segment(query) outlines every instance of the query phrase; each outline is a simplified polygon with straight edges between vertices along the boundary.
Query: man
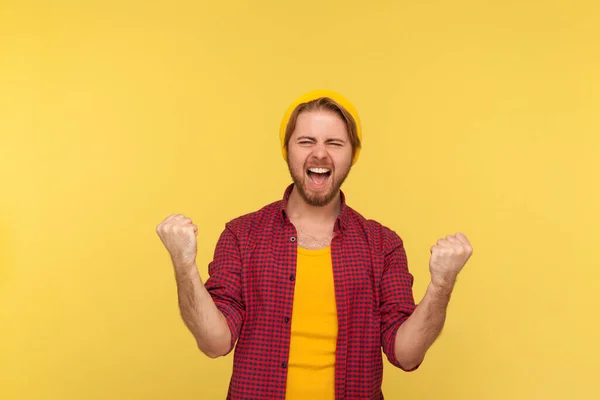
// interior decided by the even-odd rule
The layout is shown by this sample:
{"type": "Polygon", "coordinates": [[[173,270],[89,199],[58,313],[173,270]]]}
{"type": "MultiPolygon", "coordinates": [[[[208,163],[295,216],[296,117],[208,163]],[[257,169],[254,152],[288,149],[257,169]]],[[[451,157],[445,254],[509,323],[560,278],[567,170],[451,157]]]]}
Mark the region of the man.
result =
{"type": "Polygon", "coordinates": [[[442,330],[450,297],[457,275],[472,254],[472,249],[466,237],[460,233],[440,239],[431,249],[430,268],[431,281],[421,302],[416,307],[412,292],[413,277],[409,272],[402,240],[396,233],[375,221],[366,219],[346,204],[341,186],[358,157],[361,146],[361,127],[357,112],[349,101],[335,92],[315,91],[303,95],[292,104],[284,115],[280,130],[282,148],[293,182],[285,191],[283,198],[255,212],[229,221],[220,237],[209,270],[210,277],[204,285],[200,279],[195,262],[197,228],[191,219],[179,214],[167,217],[156,230],[171,256],[175,271],[180,309],[184,322],[194,336],[201,351],[212,358],[226,355],[236,346],[228,399],[382,399],[382,349],[390,363],[406,371],[413,371],[421,364],[427,351],[442,330]]]}

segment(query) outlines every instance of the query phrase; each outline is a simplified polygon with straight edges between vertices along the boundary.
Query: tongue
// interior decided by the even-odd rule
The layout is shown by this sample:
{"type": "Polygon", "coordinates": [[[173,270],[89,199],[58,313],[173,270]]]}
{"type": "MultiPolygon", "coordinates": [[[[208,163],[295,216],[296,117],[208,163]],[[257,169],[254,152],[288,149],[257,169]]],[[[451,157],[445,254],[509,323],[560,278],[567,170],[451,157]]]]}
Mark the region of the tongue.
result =
{"type": "Polygon", "coordinates": [[[320,185],[324,183],[327,177],[327,174],[316,173],[312,173],[311,175],[312,179],[315,184],[320,185]]]}

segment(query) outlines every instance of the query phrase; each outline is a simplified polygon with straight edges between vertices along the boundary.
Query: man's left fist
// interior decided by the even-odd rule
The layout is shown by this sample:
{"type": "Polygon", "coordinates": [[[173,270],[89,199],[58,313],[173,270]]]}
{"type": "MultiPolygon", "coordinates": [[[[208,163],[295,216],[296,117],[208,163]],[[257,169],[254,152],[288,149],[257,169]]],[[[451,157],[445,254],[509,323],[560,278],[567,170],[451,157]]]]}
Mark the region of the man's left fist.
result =
{"type": "Polygon", "coordinates": [[[469,241],[461,232],[454,235],[450,235],[443,239],[439,239],[436,244],[431,248],[430,271],[433,284],[444,288],[452,288],[459,273],[472,254],[473,250],[469,241]]]}

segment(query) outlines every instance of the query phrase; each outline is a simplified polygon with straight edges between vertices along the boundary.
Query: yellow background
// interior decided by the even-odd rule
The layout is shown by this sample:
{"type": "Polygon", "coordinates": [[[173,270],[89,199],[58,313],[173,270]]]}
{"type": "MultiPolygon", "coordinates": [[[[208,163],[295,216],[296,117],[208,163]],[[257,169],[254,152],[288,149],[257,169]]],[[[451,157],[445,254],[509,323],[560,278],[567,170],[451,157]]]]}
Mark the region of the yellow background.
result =
{"type": "Polygon", "coordinates": [[[438,237],[462,230],[476,249],[454,292],[445,329],[420,370],[408,375],[386,364],[383,390],[388,399],[599,399],[600,327],[599,323],[600,257],[598,253],[600,145],[600,6],[595,1],[305,1],[299,2],[266,1],[58,2],[0,1],[0,397],[4,399],[224,399],[231,370],[232,356],[212,361],[200,353],[179,317],[172,268],[154,229],[163,218],[175,212],[189,214],[200,227],[198,264],[204,280],[216,241],[226,221],[279,199],[290,179],[279,149],[278,124],[286,106],[299,94],[318,87],[339,91],[355,103],[364,124],[364,149],[344,188],[352,207],[396,230],[405,241],[418,301],[428,282],[428,250],[438,237]]]}

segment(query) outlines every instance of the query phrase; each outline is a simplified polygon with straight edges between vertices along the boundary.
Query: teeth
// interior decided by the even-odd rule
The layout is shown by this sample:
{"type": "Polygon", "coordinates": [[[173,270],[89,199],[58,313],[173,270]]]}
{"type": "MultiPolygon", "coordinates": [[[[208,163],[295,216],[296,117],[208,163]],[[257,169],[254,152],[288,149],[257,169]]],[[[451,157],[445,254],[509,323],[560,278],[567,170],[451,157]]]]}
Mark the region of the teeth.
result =
{"type": "Polygon", "coordinates": [[[318,173],[321,174],[329,172],[330,170],[326,168],[309,168],[309,171],[314,173],[318,173]]]}

